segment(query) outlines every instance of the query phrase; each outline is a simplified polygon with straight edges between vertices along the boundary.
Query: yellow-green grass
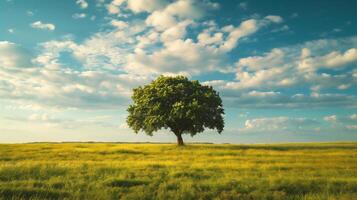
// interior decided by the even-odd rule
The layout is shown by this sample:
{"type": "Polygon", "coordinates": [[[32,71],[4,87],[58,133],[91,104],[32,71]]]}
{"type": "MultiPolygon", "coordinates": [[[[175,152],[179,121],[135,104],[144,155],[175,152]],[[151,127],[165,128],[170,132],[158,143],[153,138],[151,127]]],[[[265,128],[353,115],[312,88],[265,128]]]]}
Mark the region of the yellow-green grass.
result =
{"type": "Polygon", "coordinates": [[[183,147],[179,147],[173,144],[126,144],[104,143],[49,143],[27,144],[0,144],[0,199],[141,199],[161,199],[165,200],[178,199],[280,199],[344,199],[348,200],[357,199],[357,143],[318,143],[263,145],[235,145],[189,144],[183,147]]]}

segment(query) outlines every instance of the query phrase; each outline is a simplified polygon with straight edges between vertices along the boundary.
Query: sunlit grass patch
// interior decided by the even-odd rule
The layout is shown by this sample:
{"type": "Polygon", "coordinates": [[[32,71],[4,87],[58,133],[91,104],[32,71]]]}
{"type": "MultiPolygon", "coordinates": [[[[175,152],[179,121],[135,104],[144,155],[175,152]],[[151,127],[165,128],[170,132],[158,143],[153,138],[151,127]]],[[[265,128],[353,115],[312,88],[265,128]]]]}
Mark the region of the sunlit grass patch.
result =
{"type": "Polygon", "coordinates": [[[32,188],[0,188],[0,194],[1,198],[6,199],[64,199],[70,197],[70,195],[68,192],[51,190],[40,189],[32,188]]]}
{"type": "Polygon", "coordinates": [[[142,185],[144,185],[148,183],[147,181],[139,180],[134,180],[126,179],[128,180],[122,179],[110,179],[112,180],[107,180],[105,184],[106,185],[112,187],[132,187],[142,185]]]}
{"type": "Polygon", "coordinates": [[[357,143],[333,143],[258,145],[232,145],[190,144],[184,147],[168,144],[126,144],[104,143],[39,143],[37,144],[24,144],[0,145],[0,199],[166,199],[250,199],[353,199],[357,194],[357,143]]]}

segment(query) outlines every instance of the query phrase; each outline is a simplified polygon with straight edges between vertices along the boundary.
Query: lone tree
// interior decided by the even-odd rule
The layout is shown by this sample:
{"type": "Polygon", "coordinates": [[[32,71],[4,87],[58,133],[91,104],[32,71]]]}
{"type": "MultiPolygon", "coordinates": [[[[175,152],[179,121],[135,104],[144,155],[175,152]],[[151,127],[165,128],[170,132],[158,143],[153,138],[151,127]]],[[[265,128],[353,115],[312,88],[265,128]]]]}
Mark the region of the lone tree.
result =
{"type": "Polygon", "coordinates": [[[184,145],[182,134],[189,134],[192,136],[204,131],[205,128],[216,129],[220,134],[223,130],[224,126],[222,101],[218,93],[210,86],[201,85],[197,80],[191,81],[183,76],[170,77],[160,76],[149,84],[134,89],[132,97],[133,103],[127,110],[129,113],[127,120],[128,125],[137,133],[141,130],[152,137],[154,132],[163,128],[169,129],[176,135],[178,145],[184,145]]]}

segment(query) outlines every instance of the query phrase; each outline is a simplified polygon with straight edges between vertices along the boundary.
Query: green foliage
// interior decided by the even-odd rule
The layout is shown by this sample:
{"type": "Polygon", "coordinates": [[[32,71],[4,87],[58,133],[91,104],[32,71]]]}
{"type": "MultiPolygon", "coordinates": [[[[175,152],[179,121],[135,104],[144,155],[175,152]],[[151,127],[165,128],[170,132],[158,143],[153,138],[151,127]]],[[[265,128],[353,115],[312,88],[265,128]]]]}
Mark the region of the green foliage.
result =
{"type": "Polygon", "coordinates": [[[330,199],[353,200],[357,195],[357,143],[319,143],[297,144],[261,145],[212,145],[194,144],[178,148],[171,144],[124,144],[102,143],[74,143],[52,144],[40,143],[38,144],[0,144],[0,200],[41,199],[94,199],[98,200],[119,199],[126,199],[189,200],[204,199],[277,200],[321,200],[330,199]]]}
{"type": "Polygon", "coordinates": [[[182,76],[170,77],[161,76],[146,86],[135,88],[132,96],[133,104],[128,107],[129,115],[127,119],[127,123],[136,133],[141,130],[150,135],[163,128],[169,129],[177,135],[186,134],[193,136],[198,133],[203,132],[205,128],[214,129],[221,133],[224,127],[224,123],[223,118],[224,110],[222,106],[222,101],[217,92],[210,86],[203,86],[197,81],[191,81],[182,76]]]}

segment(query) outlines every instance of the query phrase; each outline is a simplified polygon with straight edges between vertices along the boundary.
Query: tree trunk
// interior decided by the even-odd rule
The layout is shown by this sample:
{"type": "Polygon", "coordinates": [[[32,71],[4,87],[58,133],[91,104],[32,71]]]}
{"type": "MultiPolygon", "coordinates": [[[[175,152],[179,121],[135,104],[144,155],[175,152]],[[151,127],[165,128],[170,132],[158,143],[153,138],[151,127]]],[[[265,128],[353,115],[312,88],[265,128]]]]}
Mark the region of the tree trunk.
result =
{"type": "Polygon", "coordinates": [[[175,132],[175,134],[177,137],[177,142],[178,146],[183,146],[184,144],[182,136],[182,134],[176,134],[175,132]]]}

